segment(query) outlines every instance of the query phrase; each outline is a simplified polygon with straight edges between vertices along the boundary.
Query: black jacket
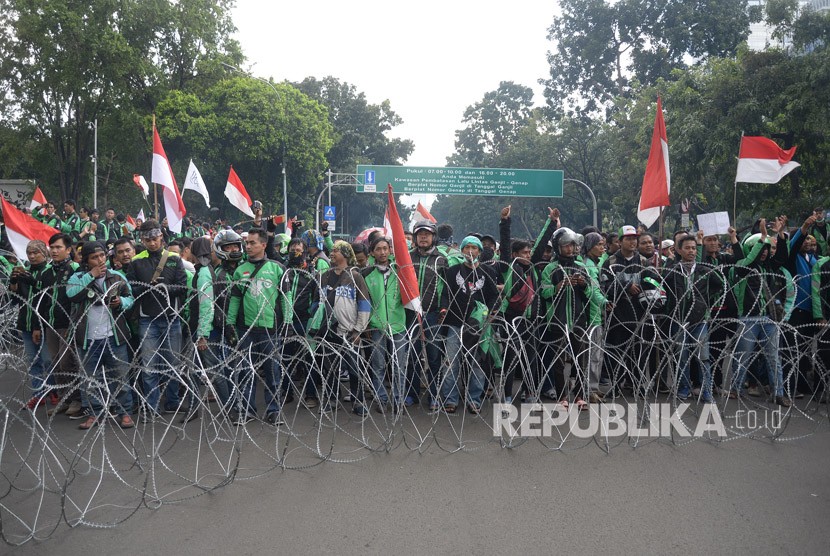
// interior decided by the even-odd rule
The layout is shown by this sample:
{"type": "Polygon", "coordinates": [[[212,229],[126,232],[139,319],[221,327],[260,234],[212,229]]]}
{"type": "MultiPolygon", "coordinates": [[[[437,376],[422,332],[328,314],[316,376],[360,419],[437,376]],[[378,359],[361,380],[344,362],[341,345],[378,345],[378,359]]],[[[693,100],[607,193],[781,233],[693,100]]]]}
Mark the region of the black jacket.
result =
{"type": "Polygon", "coordinates": [[[126,274],[138,307],[137,316],[155,317],[163,314],[172,317],[177,315],[184,302],[187,291],[187,278],[181,258],[175,253],[170,252],[164,267],[155,283],[150,283],[161,258],[163,249],[153,253],[148,250],[133,257],[126,274]]]}

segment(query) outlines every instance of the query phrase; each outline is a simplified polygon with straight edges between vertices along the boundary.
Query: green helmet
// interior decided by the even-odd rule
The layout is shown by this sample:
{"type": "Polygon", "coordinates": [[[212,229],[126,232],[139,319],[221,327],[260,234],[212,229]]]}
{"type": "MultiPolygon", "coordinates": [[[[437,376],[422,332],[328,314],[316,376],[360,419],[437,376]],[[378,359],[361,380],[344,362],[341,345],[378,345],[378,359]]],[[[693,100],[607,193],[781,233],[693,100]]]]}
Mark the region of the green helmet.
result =
{"type": "Polygon", "coordinates": [[[276,247],[280,254],[284,255],[288,253],[287,252],[288,245],[291,240],[291,236],[285,233],[280,233],[275,235],[275,243],[276,247]]]}
{"type": "Polygon", "coordinates": [[[756,233],[751,235],[750,235],[745,238],[742,243],[742,247],[750,251],[755,245],[761,241],[761,233],[756,233]]]}

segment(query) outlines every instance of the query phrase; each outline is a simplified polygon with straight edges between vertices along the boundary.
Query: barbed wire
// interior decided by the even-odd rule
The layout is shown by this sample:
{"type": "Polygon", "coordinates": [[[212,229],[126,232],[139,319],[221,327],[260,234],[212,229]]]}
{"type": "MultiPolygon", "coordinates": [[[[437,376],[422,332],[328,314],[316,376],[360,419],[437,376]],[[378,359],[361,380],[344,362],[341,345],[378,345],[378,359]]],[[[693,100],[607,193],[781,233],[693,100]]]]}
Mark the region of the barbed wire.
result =
{"type": "MultiPolygon", "coordinates": [[[[185,313],[197,291],[187,291],[182,304],[169,295],[166,308],[182,308],[155,315],[139,326],[133,314],[128,320],[133,328],[127,348],[90,349],[80,328],[96,305],[71,310],[69,330],[57,330],[42,322],[43,332],[64,337],[59,353],[50,354],[43,340],[36,350],[44,365],[43,377],[33,377],[17,324],[20,311],[44,312],[40,304],[5,291],[0,309],[0,537],[11,546],[48,538],[63,525],[114,528],[143,508],[159,508],[279,471],[311,469],[324,463],[354,463],[391,450],[475,452],[491,445],[510,450],[532,445],[553,452],[595,447],[604,453],[621,446],[636,448],[656,443],[730,442],[741,439],[783,442],[798,440],[826,426],[827,362],[830,358],[825,326],[791,324],[787,316],[793,301],[793,282],[788,276],[764,271],[765,287],[748,296],[734,284],[736,267],[709,267],[699,274],[724,286],[704,299],[695,283],[679,291],[670,271],[654,272],[653,295],[641,296],[589,276],[584,286],[539,283],[525,311],[500,310],[512,292],[500,291],[473,320],[470,291],[465,291],[464,319],[453,324],[430,313],[418,319],[409,314],[401,332],[391,325],[359,335],[341,333],[326,294],[320,293],[326,326],[281,321],[271,330],[237,328],[235,342],[215,327],[204,350],[197,349],[185,313]],[[102,418],[86,431],[56,410],[53,394],[64,404],[75,394],[102,410],[102,418]],[[156,349],[161,341],[175,338],[179,329],[182,338],[168,349],[156,349]],[[159,378],[156,392],[146,390],[145,375],[159,378]],[[252,388],[257,414],[241,419],[254,406],[246,406],[252,388]],[[122,415],[135,416],[135,427],[121,428],[122,415]],[[154,370],[142,356],[152,352],[160,358],[154,370]],[[70,373],[56,365],[63,357],[72,361],[70,373]],[[702,317],[691,310],[700,300],[707,309],[702,317]],[[716,424],[714,411],[722,424],[723,434],[704,426],[716,424]],[[591,293],[601,293],[604,301],[591,305],[591,293]],[[158,338],[140,336],[156,326],[158,338]],[[740,296],[744,317],[734,306],[740,296]]],[[[460,298],[448,294],[468,286],[445,281],[423,306],[458,308],[460,298]]],[[[167,288],[135,283],[143,296],[168,294],[167,288]]],[[[269,305],[247,319],[256,323],[269,305]]]]}

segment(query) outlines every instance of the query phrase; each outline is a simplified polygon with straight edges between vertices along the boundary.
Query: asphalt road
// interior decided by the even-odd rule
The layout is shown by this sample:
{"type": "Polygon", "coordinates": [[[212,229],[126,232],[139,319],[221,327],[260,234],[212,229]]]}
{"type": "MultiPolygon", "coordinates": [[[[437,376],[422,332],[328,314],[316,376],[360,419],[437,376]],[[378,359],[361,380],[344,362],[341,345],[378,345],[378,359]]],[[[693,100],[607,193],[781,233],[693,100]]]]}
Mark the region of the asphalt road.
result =
{"type": "MultiPolygon", "coordinates": [[[[558,451],[533,440],[507,450],[484,435],[475,436],[471,422],[460,451],[444,428],[439,435],[445,442],[426,441],[420,450],[410,449],[414,436],[398,431],[387,450],[370,452],[339,437],[337,457],[353,463],[322,462],[298,441],[276,442],[272,431],[252,424],[240,456],[215,439],[198,454],[203,461],[239,462],[235,482],[207,493],[186,484],[202,473],[204,485],[212,482],[209,463],[196,467],[187,439],[167,442],[163,430],[142,430],[159,447],[151,485],[142,482],[149,474],[120,469],[121,482],[107,476],[100,487],[94,472],[72,480],[65,486],[73,505],[64,509],[69,520],[83,513],[90,521],[124,520],[108,528],[83,525],[72,528],[62,523],[19,548],[1,547],[0,553],[28,554],[141,553],[151,554],[426,553],[444,552],[481,553],[532,551],[558,553],[567,551],[633,553],[827,554],[830,550],[830,434],[824,424],[783,440],[736,438],[723,442],[700,440],[679,446],[666,439],[641,443],[635,448],[623,440],[607,452],[591,441],[569,441],[558,451]],[[138,487],[161,504],[135,504],[141,497],[138,487]],[[278,460],[290,465],[304,469],[279,469],[278,460]]],[[[88,443],[82,435],[73,440],[93,462],[106,453],[119,465],[118,433],[113,430],[88,443]]],[[[48,498],[41,508],[41,526],[54,519],[58,497],[48,498]]],[[[15,496],[4,498],[4,531],[20,530],[7,509],[15,496]]],[[[21,516],[32,507],[31,497],[18,500],[21,516]]],[[[323,430],[323,450],[332,444],[323,430]]]]}

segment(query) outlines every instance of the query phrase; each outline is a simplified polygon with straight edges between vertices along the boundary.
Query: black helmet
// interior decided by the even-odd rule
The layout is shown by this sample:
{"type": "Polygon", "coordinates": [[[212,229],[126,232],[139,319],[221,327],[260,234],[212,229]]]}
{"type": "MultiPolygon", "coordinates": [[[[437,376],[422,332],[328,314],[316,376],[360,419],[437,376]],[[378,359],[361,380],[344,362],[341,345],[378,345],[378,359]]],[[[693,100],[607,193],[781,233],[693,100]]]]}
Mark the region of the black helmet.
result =
{"type": "Polygon", "coordinates": [[[429,221],[420,221],[415,224],[413,228],[413,234],[417,234],[419,231],[424,230],[431,232],[434,235],[436,235],[436,225],[429,221]]]}
{"type": "Polygon", "coordinates": [[[219,232],[214,239],[213,244],[213,248],[214,252],[219,259],[228,261],[237,262],[241,260],[243,256],[242,248],[243,244],[242,237],[234,231],[225,229],[219,232]],[[236,243],[239,247],[239,251],[233,252],[228,252],[224,251],[223,247],[236,243]]]}

